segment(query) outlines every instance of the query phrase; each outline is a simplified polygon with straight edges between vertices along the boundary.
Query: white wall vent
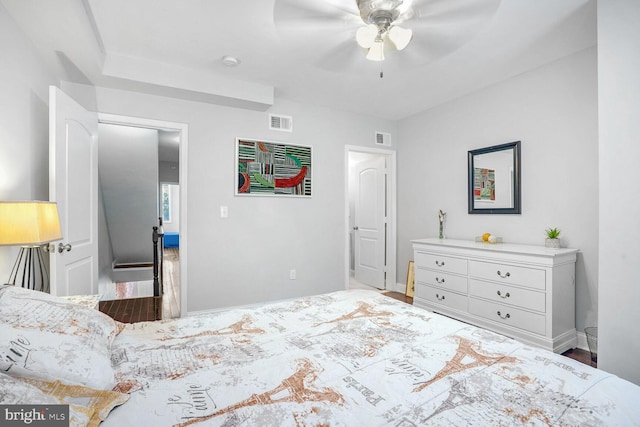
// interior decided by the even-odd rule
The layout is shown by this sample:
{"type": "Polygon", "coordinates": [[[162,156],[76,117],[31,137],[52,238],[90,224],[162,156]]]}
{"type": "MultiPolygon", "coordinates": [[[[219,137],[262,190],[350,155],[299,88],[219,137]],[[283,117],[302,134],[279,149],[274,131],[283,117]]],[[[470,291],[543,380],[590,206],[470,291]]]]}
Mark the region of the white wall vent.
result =
{"type": "Polygon", "coordinates": [[[291,116],[269,114],[269,129],[274,130],[292,132],[293,122],[291,116]]]}
{"type": "Polygon", "coordinates": [[[375,134],[375,145],[391,146],[391,134],[377,131],[375,134]]]}

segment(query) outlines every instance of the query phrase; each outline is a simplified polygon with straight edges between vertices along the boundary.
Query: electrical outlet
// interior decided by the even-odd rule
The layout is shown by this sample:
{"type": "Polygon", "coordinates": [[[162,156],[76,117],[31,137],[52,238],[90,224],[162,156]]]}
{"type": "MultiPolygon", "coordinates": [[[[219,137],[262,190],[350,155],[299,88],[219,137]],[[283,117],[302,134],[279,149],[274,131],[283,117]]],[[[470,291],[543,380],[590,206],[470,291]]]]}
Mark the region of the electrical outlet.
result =
{"type": "Polygon", "coordinates": [[[291,269],[289,274],[290,280],[295,280],[296,278],[296,271],[295,269],[291,269]]]}
{"type": "Polygon", "coordinates": [[[228,207],[226,206],[221,206],[220,209],[220,217],[223,218],[227,218],[228,216],[228,207]]]}

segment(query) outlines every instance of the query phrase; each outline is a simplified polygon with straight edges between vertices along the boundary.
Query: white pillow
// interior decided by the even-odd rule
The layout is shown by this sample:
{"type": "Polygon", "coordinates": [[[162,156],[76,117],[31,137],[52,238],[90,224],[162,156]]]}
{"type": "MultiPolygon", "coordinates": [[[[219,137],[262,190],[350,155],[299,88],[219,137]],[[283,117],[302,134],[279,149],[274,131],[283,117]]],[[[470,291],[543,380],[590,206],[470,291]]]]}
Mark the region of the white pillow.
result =
{"type": "Polygon", "coordinates": [[[6,285],[0,288],[0,371],[11,375],[51,381],[59,379],[66,382],[85,385],[96,389],[109,390],[115,385],[114,374],[110,361],[110,349],[112,341],[120,330],[120,325],[110,318],[97,310],[82,306],[51,295],[14,286],[6,285]]]}

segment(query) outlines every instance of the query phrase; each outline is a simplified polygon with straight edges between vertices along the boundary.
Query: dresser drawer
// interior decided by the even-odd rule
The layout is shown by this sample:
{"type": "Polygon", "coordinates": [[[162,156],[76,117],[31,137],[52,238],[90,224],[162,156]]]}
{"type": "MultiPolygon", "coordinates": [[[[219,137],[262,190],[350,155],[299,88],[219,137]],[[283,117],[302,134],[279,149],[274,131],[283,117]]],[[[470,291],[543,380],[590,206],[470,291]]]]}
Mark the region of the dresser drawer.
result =
{"type": "Polygon", "coordinates": [[[467,260],[462,258],[458,258],[438,255],[430,254],[431,253],[416,252],[414,261],[416,266],[435,270],[439,271],[443,271],[465,275],[467,274],[467,260]]]}
{"type": "Polygon", "coordinates": [[[492,300],[496,302],[508,304],[544,313],[546,309],[545,293],[492,282],[487,282],[471,279],[469,279],[469,295],[492,300]]]}
{"type": "Polygon", "coordinates": [[[527,343],[560,353],[577,345],[575,329],[575,296],[576,278],[575,263],[578,250],[564,248],[551,251],[542,246],[522,245],[505,243],[494,245],[465,240],[428,238],[413,241],[415,290],[414,304],[499,333],[503,333],[527,343]]]}
{"type": "Polygon", "coordinates": [[[417,283],[415,285],[415,297],[423,299],[431,302],[437,304],[461,311],[467,311],[467,296],[459,294],[438,288],[424,285],[417,283]]]}
{"type": "Polygon", "coordinates": [[[415,275],[415,282],[418,282],[451,290],[463,293],[467,293],[467,276],[460,276],[449,273],[420,268],[416,268],[414,273],[415,275]]]}
{"type": "Polygon", "coordinates": [[[541,269],[522,267],[504,264],[476,261],[471,260],[469,263],[469,276],[471,277],[489,280],[500,283],[515,284],[525,286],[544,291],[546,287],[545,280],[545,270],[541,269]]]}
{"type": "Polygon", "coordinates": [[[518,328],[540,335],[545,335],[545,316],[516,308],[496,303],[469,297],[468,305],[470,313],[487,319],[518,328]]]}

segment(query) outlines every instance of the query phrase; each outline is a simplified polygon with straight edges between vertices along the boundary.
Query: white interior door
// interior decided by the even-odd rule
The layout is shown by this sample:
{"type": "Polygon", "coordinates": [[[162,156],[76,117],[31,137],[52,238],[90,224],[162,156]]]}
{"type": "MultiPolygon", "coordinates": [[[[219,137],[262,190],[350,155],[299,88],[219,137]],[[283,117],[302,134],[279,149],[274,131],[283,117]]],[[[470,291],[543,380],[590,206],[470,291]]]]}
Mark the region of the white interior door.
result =
{"type": "Polygon", "coordinates": [[[354,213],[354,231],[355,239],[354,258],[355,280],[381,289],[385,289],[386,247],[386,158],[382,156],[374,156],[369,159],[359,162],[356,166],[355,176],[357,181],[357,190],[354,213]]]}
{"type": "Polygon", "coordinates": [[[51,295],[64,295],[98,294],[98,157],[97,146],[98,124],[97,114],[88,111],[59,89],[51,85],[49,94],[50,110],[50,136],[49,199],[58,203],[63,240],[56,243],[56,249],[50,253],[51,283],[51,295]]]}

